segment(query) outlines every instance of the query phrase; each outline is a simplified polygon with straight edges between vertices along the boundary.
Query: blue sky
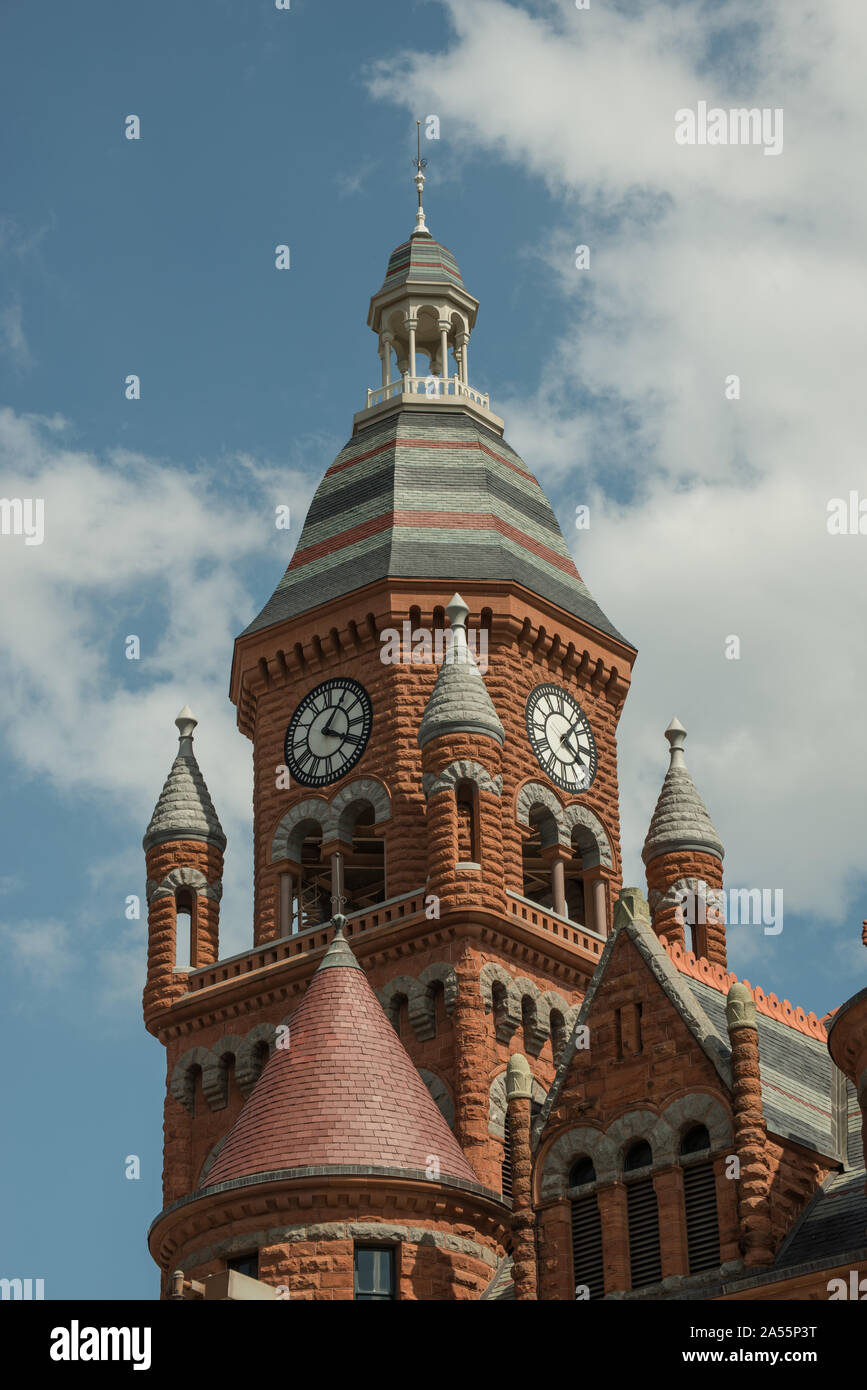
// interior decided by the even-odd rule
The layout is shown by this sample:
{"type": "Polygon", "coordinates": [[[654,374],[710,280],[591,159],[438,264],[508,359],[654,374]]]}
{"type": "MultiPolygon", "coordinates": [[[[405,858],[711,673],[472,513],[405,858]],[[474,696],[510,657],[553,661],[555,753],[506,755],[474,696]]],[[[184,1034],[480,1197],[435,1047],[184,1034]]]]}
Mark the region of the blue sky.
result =
{"type": "Polygon", "coordinates": [[[2,739],[0,938],[7,1120],[2,1137],[4,1275],[45,1278],[47,1297],[154,1297],[157,1279],[143,1236],[160,1203],[163,1052],[140,1023],[144,923],[124,919],[126,894],[144,892],[141,835],[175,750],[174,714],[188,700],[200,718],[196,750],[229,837],[222,949],[242,950],[249,939],[249,751],[226,695],[233,638],[259,609],[285,566],[313,487],[347,437],[379,368],[366,305],[415,216],[411,164],[417,116],[440,115],[442,139],[426,143],[428,226],[458,257],[468,288],[482,301],[470,370],[552,499],[585,581],[640,653],[621,731],[621,793],[627,880],[644,884],[638,852],[667,762],[663,730],[676,713],[691,731],[685,755],[727,849],[727,883],[785,890],[785,931],[773,938],[746,927],[732,933],[732,969],[820,1014],[863,985],[864,856],[864,537],[828,537],[826,499],[867,487],[863,463],[863,195],[854,177],[864,140],[860,79],[865,19],[835,0],[809,21],[804,3],[612,6],[399,3],[235,4],[7,3],[0,17],[0,101],[6,138],[0,208],[0,459],[3,494],[46,497],[46,543],[36,548],[1,539],[0,675],[9,708],[2,739]],[[786,150],[775,160],[755,149],[679,150],[672,139],[673,111],[701,100],[786,108],[786,150]],[[293,506],[290,541],[272,525],[276,502],[293,506]],[[744,381],[737,406],[722,397],[727,371],[744,381]],[[575,505],[591,504],[591,531],[573,531],[575,505]],[[575,244],[591,245],[591,274],[574,269],[575,244]],[[141,376],[142,400],[124,400],[126,374],[141,376]],[[126,634],[141,636],[142,660],[124,659],[126,634]],[[278,243],[291,245],[292,270],[274,270],[278,243]],[[124,1179],[125,1155],[141,1156],[141,1180],[124,1179]],[[722,656],[730,633],[742,636],[741,661],[722,656]],[[141,117],[142,139],[124,139],[126,115],[141,117]]]}

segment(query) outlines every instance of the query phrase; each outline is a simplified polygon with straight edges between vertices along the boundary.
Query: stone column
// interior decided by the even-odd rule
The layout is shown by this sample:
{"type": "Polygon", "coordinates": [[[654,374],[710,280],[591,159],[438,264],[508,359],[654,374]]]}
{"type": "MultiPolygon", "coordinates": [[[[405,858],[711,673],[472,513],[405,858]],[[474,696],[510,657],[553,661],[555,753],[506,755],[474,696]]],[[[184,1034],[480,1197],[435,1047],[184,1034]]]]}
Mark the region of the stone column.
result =
{"type": "Polygon", "coordinates": [[[418,323],[417,319],[413,317],[409,317],[406,321],[408,331],[409,351],[409,371],[410,377],[414,379],[416,375],[416,332],[418,323]]]}
{"type": "Polygon", "coordinates": [[[726,1008],[727,1022],[732,1051],[733,1091],[733,1120],[735,1148],[740,1165],[738,1185],[738,1218],[740,1230],[740,1245],[746,1267],[767,1267],[773,1263],[774,1245],[769,1211],[770,1166],[767,1150],[767,1135],[762,1103],[759,1053],[755,1004],[747,988],[737,981],[728,992],[726,1008]]]}
{"type": "Polygon", "coordinates": [[[441,347],[440,345],[441,368],[441,375],[444,382],[448,374],[448,331],[450,327],[449,321],[439,320],[441,347]]]}
{"type": "Polygon", "coordinates": [[[662,1279],[689,1274],[689,1262],[685,1212],[683,1171],[680,1166],[676,1165],[653,1173],[653,1183],[661,1219],[659,1225],[662,1279]]]}
{"type": "Polygon", "coordinates": [[[512,1147],[512,1202],[513,1270],[516,1298],[520,1300],[535,1300],[537,1296],[537,1272],[535,1218],[532,1195],[531,1111],[532,1077],[529,1066],[523,1055],[516,1053],[510,1057],[506,1072],[507,1124],[510,1128],[512,1147]]]}
{"type": "Polygon", "coordinates": [[[608,902],[607,883],[605,877],[599,876],[592,883],[593,913],[593,919],[592,928],[602,937],[609,935],[607,907],[608,902]]]}
{"type": "Polygon", "coordinates": [[[563,917],[568,917],[565,889],[565,864],[571,857],[571,849],[557,844],[553,844],[544,849],[541,856],[551,869],[552,905],[553,911],[563,917]]]}

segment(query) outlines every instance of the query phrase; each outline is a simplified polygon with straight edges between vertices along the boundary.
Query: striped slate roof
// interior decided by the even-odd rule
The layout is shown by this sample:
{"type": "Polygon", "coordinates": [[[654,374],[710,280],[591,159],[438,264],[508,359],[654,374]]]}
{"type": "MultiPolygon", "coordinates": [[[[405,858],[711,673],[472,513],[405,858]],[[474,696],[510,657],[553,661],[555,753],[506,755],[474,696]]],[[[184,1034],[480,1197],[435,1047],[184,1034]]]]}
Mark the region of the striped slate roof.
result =
{"type": "Polygon", "coordinates": [[[467,581],[512,581],[545,598],[599,630],[625,642],[595,602],[578,573],[544,491],[516,453],[498,435],[468,413],[454,407],[448,411],[400,409],[356,432],[326,473],[312,500],[295,554],[269,602],[245,631],[250,634],[385,577],[442,580],[451,592],[467,581]]]}
{"type": "Polygon", "coordinates": [[[382,289],[386,290],[410,282],[442,282],[464,288],[460,271],[454,255],[446,248],[434,240],[430,233],[416,233],[406,242],[396,248],[390,256],[382,289]]]}

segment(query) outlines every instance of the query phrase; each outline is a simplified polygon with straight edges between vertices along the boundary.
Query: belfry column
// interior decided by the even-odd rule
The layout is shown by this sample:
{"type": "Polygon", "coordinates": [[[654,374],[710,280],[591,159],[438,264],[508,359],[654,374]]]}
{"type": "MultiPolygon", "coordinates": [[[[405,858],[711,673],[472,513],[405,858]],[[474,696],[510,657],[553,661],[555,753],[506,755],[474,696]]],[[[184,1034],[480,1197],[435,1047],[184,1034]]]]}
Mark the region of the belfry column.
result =
{"type": "Polygon", "coordinates": [[[440,355],[441,369],[440,374],[444,382],[448,375],[448,333],[450,326],[447,320],[439,320],[440,338],[440,355]]]}
{"type": "Polygon", "coordinates": [[[407,317],[406,324],[408,332],[409,350],[409,373],[411,378],[415,378],[417,374],[416,367],[416,332],[418,324],[417,318],[413,317],[407,317]]]}

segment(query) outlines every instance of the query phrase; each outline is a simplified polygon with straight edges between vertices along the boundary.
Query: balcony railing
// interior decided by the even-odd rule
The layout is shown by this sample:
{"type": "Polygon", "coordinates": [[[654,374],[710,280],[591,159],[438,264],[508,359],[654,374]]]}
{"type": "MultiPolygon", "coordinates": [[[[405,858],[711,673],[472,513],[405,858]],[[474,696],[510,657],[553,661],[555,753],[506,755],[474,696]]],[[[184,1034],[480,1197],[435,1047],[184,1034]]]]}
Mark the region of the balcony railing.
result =
{"type": "Polygon", "coordinates": [[[367,390],[367,409],[399,396],[427,397],[433,399],[449,398],[455,401],[462,399],[469,400],[485,409],[490,411],[490,398],[488,393],[483,393],[463,382],[457,374],[452,377],[441,378],[430,375],[426,376],[412,376],[405,374],[387,385],[367,390]]]}
{"type": "Polygon", "coordinates": [[[570,943],[580,947],[596,958],[600,956],[605,942],[598,934],[583,926],[563,917],[549,909],[543,908],[531,900],[513,893],[507,889],[508,910],[510,915],[533,926],[538,927],[570,943]]]}

